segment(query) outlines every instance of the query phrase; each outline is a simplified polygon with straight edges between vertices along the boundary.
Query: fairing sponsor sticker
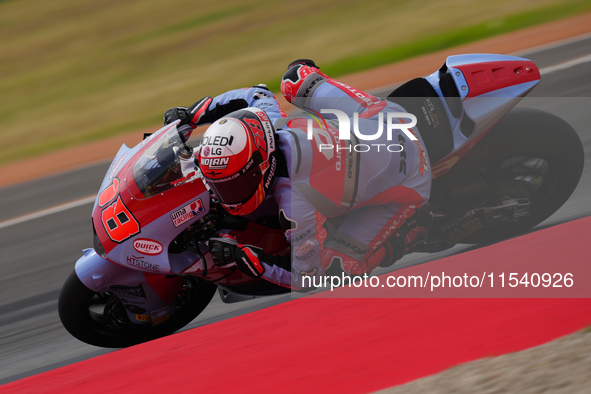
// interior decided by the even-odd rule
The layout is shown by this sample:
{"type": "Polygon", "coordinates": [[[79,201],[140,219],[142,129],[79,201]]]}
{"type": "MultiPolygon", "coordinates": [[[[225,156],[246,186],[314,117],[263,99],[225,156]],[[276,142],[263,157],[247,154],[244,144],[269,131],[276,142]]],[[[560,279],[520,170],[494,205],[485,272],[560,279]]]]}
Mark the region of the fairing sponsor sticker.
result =
{"type": "Polygon", "coordinates": [[[130,255],[132,256],[127,256],[126,263],[131,266],[145,271],[155,272],[159,272],[160,268],[158,264],[154,264],[150,262],[144,260],[144,256],[140,256],[130,255]]]}
{"type": "Polygon", "coordinates": [[[143,239],[139,238],[133,242],[133,246],[135,250],[142,254],[151,255],[156,255],[160,254],[163,250],[163,246],[158,242],[153,240],[147,239],[143,239]]]}
{"type": "Polygon", "coordinates": [[[205,211],[203,204],[201,199],[197,199],[184,207],[176,211],[171,214],[171,219],[175,227],[178,227],[183,224],[197,216],[205,211]]]}
{"type": "Polygon", "coordinates": [[[143,299],[147,299],[147,298],[142,285],[140,284],[136,286],[110,285],[111,290],[117,297],[122,298],[136,299],[139,298],[143,299]]]}
{"type": "MultiPolygon", "coordinates": [[[[125,153],[118,161],[115,165],[110,173],[109,178],[110,179],[112,179],[115,175],[116,174],[120,167],[127,155],[127,153],[125,153]]],[[[113,165],[114,161],[113,161],[111,165],[113,165]]]]}

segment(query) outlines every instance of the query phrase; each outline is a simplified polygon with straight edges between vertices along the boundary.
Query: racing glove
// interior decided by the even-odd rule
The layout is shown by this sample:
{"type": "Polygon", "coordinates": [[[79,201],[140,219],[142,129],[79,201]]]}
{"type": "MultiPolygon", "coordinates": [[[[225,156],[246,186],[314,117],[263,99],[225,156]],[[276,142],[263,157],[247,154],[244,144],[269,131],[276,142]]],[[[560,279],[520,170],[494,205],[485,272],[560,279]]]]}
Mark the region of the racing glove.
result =
{"type": "Polygon", "coordinates": [[[236,264],[240,271],[249,276],[253,278],[259,278],[264,272],[264,268],[259,259],[259,256],[255,249],[247,245],[242,245],[238,245],[239,248],[236,255],[236,264]]]}
{"type": "Polygon", "coordinates": [[[324,80],[328,80],[330,78],[321,72],[318,66],[312,60],[306,59],[299,59],[289,63],[287,70],[284,74],[281,81],[281,90],[286,100],[290,103],[302,108],[303,103],[301,99],[297,103],[293,101],[298,97],[304,97],[311,93],[309,90],[316,86],[324,80]]]}
{"type": "Polygon", "coordinates": [[[234,262],[240,271],[253,278],[259,278],[264,272],[264,268],[259,258],[263,256],[262,249],[249,245],[239,244],[235,238],[228,234],[218,234],[220,238],[211,238],[209,241],[209,250],[212,256],[214,263],[218,266],[223,266],[234,262]]]}
{"type": "Polygon", "coordinates": [[[190,125],[193,129],[199,125],[209,123],[206,120],[209,110],[208,108],[214,98],[211,97],[205,97],[196,102],[188,108],[184,107],[178,107],[167,110],[164,115],[164,124],[167,125],[177,120],[181,120],[180,125],[190,125]]]}
{"type": "Polygon", "coordinates": [[[309,59],[299,59],[290,63],[287,68],[288,70],[293,67],[299,65],[304,65],[315,68],[319,70],[320,69],[315,63],[315,62],[309,59]]]}
{"type": "MultiPolygon", "coordinates": [[[[167,110],[164,116],[164,124],[167,125],[177,120],[181,120],[181,124],[189,124],[193,129],[198,126],[210,124],[223,117],[237,110],[249,107],[247,101],[243,99],[234,99],[225,104],[217,104],[214,108],[209,108],[213,100],[211,97],[205,97],[192,105],[188,108],[184,107],[178,107],[167,110]]],[[[256,87],[265,89],[265,87],[259,85],[256,87]]]]}

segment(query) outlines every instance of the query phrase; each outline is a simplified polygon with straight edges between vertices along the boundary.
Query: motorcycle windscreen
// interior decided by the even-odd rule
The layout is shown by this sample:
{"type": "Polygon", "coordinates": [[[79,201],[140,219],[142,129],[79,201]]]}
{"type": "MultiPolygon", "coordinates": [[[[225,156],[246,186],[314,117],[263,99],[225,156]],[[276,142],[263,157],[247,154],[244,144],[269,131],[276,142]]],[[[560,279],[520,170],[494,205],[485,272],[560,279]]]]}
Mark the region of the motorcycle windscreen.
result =
{"type": "Polygon", "coordinates": [[[180,151],[185,147],[179,136],[176,127],[172,129],[161,135],[157,141],[149,146],[133,166],[133,178],[142,196],[135,196],[138,198],[148,198],[167,191],[196,176],[195,166],[192,159],[182,160],[180,156],[180,151]]]}

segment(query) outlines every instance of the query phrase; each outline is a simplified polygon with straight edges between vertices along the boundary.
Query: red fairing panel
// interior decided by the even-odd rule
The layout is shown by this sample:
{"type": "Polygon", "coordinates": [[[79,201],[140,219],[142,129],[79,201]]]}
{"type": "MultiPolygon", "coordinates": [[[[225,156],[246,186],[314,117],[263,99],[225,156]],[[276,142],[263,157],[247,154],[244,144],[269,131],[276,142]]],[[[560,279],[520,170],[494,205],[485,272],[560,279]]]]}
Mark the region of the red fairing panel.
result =
{"type": "Polygon", "coordinates": [[[150,198],[141,200],[133,197],[131,193],[135,195],[141,194],[137,188],[130,173],[119,188],[118,198],[112,203],[103,208],[97,208],[93,214],[94,225],[102,240],[106,235],[111,240],[102,243],[107,254],[118,244],[141,232],[141,228],[145,227],[150,223],[198,196],[207,190],[200,179],[183,184],[165,192],[161,195],[157,195],[150,198]]]}
{"type": "Polygon", "coordinates": [[[475,97],[486,93],[522,83],[535,81],[541,79],[540,73],[538,68],[533,61],[500,61],[494,62],[477,63],[455,66],[457,69],[461,70],[468,84],[469,90],[468,97],[475,97]]]}

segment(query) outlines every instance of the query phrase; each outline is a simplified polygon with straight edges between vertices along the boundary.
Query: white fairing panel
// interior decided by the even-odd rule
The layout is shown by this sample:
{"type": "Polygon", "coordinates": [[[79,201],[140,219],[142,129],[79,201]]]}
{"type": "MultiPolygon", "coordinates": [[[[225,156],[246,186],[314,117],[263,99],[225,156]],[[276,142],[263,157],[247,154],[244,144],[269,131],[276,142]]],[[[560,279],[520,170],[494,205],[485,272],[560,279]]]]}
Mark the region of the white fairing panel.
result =
{"type": "Polygon", "coordinates": [[[440,160],[434,168],[434,175],[438,176],[437,167],[449,169],[457,159],[458,152],[465,153],[524,97],[540,82],[538,70],[529,59],[506,55],[484,54],[469,54],[448,57],[442,69],[424,78],[432,85],[439,96],[444,98],[440,83],[440,75],[444,72],[450,74],[459,94],[462,105],[462,112],[458,117],[454,117],[443,99],[443,102],[449,119],[453,137],[454,151],[444,158],[440,160]],[[509,70],[513,70],[513,62],[516,68],[523,64],[531,80],[521,83],[515,83],[515,79],[522,78],[519,70],[507,72],[510,78],[495,78],[494,72],[498,64],[499,69],[509,64],[509,70]],[[482,64],[482,69],[487,71],[490,82],[480,83],[474,81],[474,76],[469,74],[470,83],[461,68],[470,72],[479,71],[478,64],[482,64]],[[537,74],[539,79],[532,80],[537,74]],[[470,91],[471,84],[475,90],[470,91]]]}

